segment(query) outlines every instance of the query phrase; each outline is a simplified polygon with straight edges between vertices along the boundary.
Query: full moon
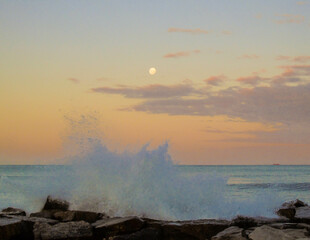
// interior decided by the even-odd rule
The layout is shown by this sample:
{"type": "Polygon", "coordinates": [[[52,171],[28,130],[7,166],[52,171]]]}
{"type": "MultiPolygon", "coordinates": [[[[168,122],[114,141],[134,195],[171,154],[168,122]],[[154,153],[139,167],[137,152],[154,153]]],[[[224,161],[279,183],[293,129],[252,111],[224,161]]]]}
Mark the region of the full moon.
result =
{"type": "Polygon", "coordinates": [[[156,72],[156,68],[153,67],[149,69],[149,73],[150,75],[154,75],[156,72]]]}

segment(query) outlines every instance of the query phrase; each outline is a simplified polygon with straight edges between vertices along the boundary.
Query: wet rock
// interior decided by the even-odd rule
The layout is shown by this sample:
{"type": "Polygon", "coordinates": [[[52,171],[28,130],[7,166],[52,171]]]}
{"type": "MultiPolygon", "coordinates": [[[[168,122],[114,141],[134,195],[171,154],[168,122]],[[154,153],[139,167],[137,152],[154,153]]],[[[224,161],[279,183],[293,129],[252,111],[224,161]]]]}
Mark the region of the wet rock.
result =
{"type": "Polygon", "coordinates": [[[253,232],[249,234],[249,238],[252,240],[291,240],[303,238],[307,238],[307,231],[304,229],[286,229],[284,230],[276,229],[266,225],[263,225],[263,226],[256,228],[253,232]]]}
{"type": "Polygon", "coordinates": [[[103,218],[104,216],[104,214],[94,212],[82,211],[58,211],[60,212],[55,212],[52,217],[52,218],[56,219],[60,221],[66,222],[71,221],[85,221],[91,223],[103,218]]]}
{"type": "Polygon", "coordinates": [[[0,239],[3,240],[15,239],[16,240],[23,239],[27,240],[29,239],[33,239],[32,226],[23,221],[23,220],[15,218],[8,218],[2,217],[4,218],[0,218],[0,239]]]}
{"type": "Polygon", "coordinates": [[[276,212],[277,215],[285,217],[289,219],[293,219],[295,216],[297,210],[302,207],[307,207],[308,205],[300,200],[298,199],[296,199],[296,200],[283,203],[279,209],[276,212]]]}
{"type": "Polygon", "coordinates": [[[137,232],[130,234],[116,236],[108,238],[110,240],[160,240],[162,239],[160,230],[155,228],[146,228],[137,232]]]}
{"type": "Polygon", "coordinates": [[[174,239],[178,240],[179,239],[199,239],[203,240],[208,239],[227,228],[230,226],[231,222],[224,220],[195,220],[193,221],[182,221],[166,223],[163,223],[161,227],[163,234],[163,239],[167,239],[171,240],[174,239]]]}
{"type": "Polygon", "coordinates": [[[74,222],[60,223],[53,225],[52,225],[45,223],[35,223],[33,231],[34,233],[34,239],[37,240],[87,240],[91,240],[93,236],[92,229],[91,225],[89,223],[82,221],[78,221],[80,222],[74,222]]]}
{"type": "Polygon", "coordinates": [[[296,208],[308,206],[307,204],[302,201],[298,199],[295,200],[283,203],[281,206],[282,207],[287,207],[296,208]]]}
{"type": "Polygon", "coordinates": [[[233,226],[237,226],[241,228],[247,229],[248,228],[254,227],[258,225],[254,218],[243,216],[238,216],[232,220],[232,224],[233,226]]]}
{"type": "Polygon", "coordinates": [[[1,210],[0,215],[11,215],[22,216],[26,216],[26,212],[24,210],[16,208],[8,207],[9,208],[2,209],[2,212],[1,210]]]}
{"type": "Polygon", "coordinates": [[[247,238],[245,236],[244,230],[241,228],[234,226],[232,226],[219,233],[215,236],[210,239],[213,240],[247,240],[247,238]]]}
{"type": "Polygon", "coordinates": [[[310,207],[308,206],[304,206],[306,207],[300,207],[296,209],[296,213],[294,219],[295,220],[299,222],[306,223],[310,223],[310,207]]]}
{"type": "Polygon", "coordinates": [[[289,219],[293,219],[295,215],[296,211],[297,210],[293,207],[285,207],[278,209],[276,212],[276,213],[278,216],[282,216],[287,218],[289,219]]]}
{"type": "Polygon", "coordinates": [[[69,207],[69,203],[67,201],[59,199],[52,198],[51,196],[48,196],[44,206],[42,210],[52,210],[56,209],[58,210],[67,211],[69,207]]]}
{"type": "Polygon", "coordinates": [[[54,209],[52,210],[43,210],[40,212],[32,213],[31,212],[30,217],[47,218],[52,219],[54,218],[54,213],[58,212],[59,210],[54,209]]]}
{"type": "Polygon", "coordinates": [[[131,233],[139,231],[144,225],[144,221],[141,219],[137,217],[125,217],[121,218],[111,218],[100,220],[92,224],[94,228],[94,233],[97,238],[100,237],[114,236],[118,235],[131,233]]]}

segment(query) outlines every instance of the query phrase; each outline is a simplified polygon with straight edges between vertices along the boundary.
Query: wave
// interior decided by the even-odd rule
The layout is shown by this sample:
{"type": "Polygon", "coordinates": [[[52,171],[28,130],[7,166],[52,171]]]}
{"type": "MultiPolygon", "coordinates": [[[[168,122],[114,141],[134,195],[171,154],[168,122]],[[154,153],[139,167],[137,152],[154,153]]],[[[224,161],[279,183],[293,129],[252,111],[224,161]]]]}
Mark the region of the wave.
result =
{"type": "Polygon", "coordinates": [[[239,188],[240,189],[275,189],[279,191],[287,191],[291,190],[298,191],[309,191],[310,187],[310,183],[309,182],[306,182],[302,183],[251,183],[233,184],[229,184],[230,186],[239,188]]]}
{"type": "MultiPolygon", "coordinates": [[[[64,198],[73,204],[70,206],[74,209],[101,211],[113,216],[120,216],[133,215],[150,217],[160,219],[176,219],[180,220],[210,218],[230,218],[239,214],[251,216],[274,216],[273,210],[282,202],[273,191],[265,191],[259,192],[246,199],[232,199],[227,184],[228,179],[217,174],[203,173],[187,176],[178,171],[169,153],[169,146],[167,142],[150,151],[148,143],[135,153],[127,151],[119,153],[109,150],[101,140],[102,136],[97,136],[97,131],[95,118],[83,116],[81,120],[70,122],[74,130],[68,138],[70,142],[65,144],[69,151],[76,153],[65,159],[72,166],[69,168],[59,169],[46,173],[49,177],[45,179],[27,179],[21,186],[7,178],[1,182],[2,189],[6,188],[8,192],[15,192],[14,205],[31,211],[39,210],[42,206],[47,195],[51,194],[56,197],[64,198]]],[[[12,202],[1,202],[1,208],[6,204],[12,205],[12,202]]]]}

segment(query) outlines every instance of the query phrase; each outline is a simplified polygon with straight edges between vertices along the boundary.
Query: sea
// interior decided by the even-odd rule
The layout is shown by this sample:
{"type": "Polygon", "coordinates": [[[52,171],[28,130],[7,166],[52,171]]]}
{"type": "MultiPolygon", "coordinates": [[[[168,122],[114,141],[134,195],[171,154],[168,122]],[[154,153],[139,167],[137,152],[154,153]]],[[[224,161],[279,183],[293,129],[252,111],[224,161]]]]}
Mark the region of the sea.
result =
{"type": "Polygon", "coordinates": [[[98,154],[106,156],[107,161],[96,161],[93,165],[77,163],[62,165],[0,165],[0,208],[5,208],[10,206],[22,208],[29,212],[40,211],[47,195],[63,198],[71,202],[71,208],[106,212],[110,215],[118,216],[135,215],[151,217],[161,219],[174,219],[231,218],[237,215],[260,216],[273,217],[275,209],[283,202],[298,199],[310,204],[310,165],[234,165],[230,166],[226,165],[177,165],[167,158],[164,145],[162,150],[157,148],[157,152],[144,150],[135,155],[107,153],[107,148],[88,156],[88,161],[98,158],[98,154]],[[132,159],[149,159],[137,161],[132,159]]]}

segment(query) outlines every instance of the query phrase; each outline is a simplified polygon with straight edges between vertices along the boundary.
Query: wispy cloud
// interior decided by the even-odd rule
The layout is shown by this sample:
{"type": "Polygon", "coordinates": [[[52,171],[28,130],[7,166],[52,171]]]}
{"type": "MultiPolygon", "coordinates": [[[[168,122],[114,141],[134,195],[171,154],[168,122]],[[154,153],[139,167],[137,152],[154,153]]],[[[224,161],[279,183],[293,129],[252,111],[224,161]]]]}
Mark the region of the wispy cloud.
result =
{"type": "MultiPolygon", "coordinates": [[[[284,71],[279,75],[267,78],[263,78],[258,75],[237,78],[236,80],[241,84],[223,89],[223,88],[218,89],[202,87],[195,88],[192,82],[173,85],[160,85],[160,84],[137,87],[120,86],[115,88],[108,87],[94,88],[91,91],[106,94],[119,94],[129,98],[138,98],[143,100],[139,104],[127,107],[120,110],[141,111],[157,114],[162,113],[173,115],[191,115],[212,116],[223,115],[233,118],[240,118],[247,121],[266,122],[274,123],[278,122],[287,123],[310,123],[310,110],[309,106],[310,100],[310,65],[285,65],[278,67],[284,71]],[[261,81],[265,84],[260,85],[261,81]]],[[[207,78],[204,82],[212,86],[219,86],[227,77],[220,75],[207,78]]]]}
{"type": "Polygon", "coordinates": [[[248,59],[253,60],[261,58],[257,55],[255,54],[244,54],[244,55],[237,57],[240,59],[248,59]]]}
{"type": "Polygon", "coordinates": [[[257,19],[262,19],[262,14],[256,14],[254,17],[257,19]]]}
{"type": "Polygon", "coordinates": [[[104,87],[92,88],[91,91],[94,92],[108,94],[119,94],[124,96],[128,98],[169,98],[174,97],[187,96],[191,94],[195,91],[193,87],[189,84],[164,85],[156,84],[152,84],[154,85],[148,85],[140,87],[132,87],[122,86],[115,88],[108,87],[104,87]]]}
{"type": "Polygon", "coordinates": [[[276,59],[276,60],[285,61],[300,62],[306,62],[310,61],[310,56],[295,56],[297,57],[287,56],[279,55],[276,59]]]}
{"type": "Polygon", "coordinates": [[[294,23],[299,24],[303,22],[304,22],[305,17],[301,15],[285,14],[277,14],[279,15],[275,15],[279,17],[279,19],[275,21],[275,22],[279,24],[294,23]]]}
{"type": "Polygon", "coordinates": [[[235,80],[238,81],[238,82],[252,85],[256,85],[262,81],[263,81],[263,78],[262,78],[257,75],[255,75],[253,76],[240,77],[235,80]]]}
{"type": "Polygon", "coordinates": [[[68,78],[67,80],[71,81],[71,82],[76,84],[80,83],[80,80],[76,78],[68,78]]]}
{"type": "Polygon", "coordinates": [[[300,1],[296,3],[299,5],[304,5],[309,4],[305,1],[300,1]]]}
{"type": "Polygon", "coordinates": [[[222,33],[222,34],[227,35],[232,35],[232,32],[227,30],[223,30],[222,33]]]}
{"type": "Polygon", "coordinates": [[[223,75],[218,75],[220,76],[212,76],[204,80],[204,82],[208,84],[209,85],[215,86],[219,86],[223,81],[223,80],[227,78],[223,75]]]}
{"type": "Polygon", "coordinates": [[[196,50],[192,51],[182,51],[174,53],[169,53],[163,56],[165,58],[174,58],[185,57],[189,56],[194,53],[195,54],[196,54],[200,53],[200,50],[196,50]]]}
{"type": "Polygon", "coordinates": [[[170,33],[183,33],[198,34],[207,34],[211,32],[203,29],[198,28],[194,29],[176,28],[169,28],[168,31],[170,33]]]}

